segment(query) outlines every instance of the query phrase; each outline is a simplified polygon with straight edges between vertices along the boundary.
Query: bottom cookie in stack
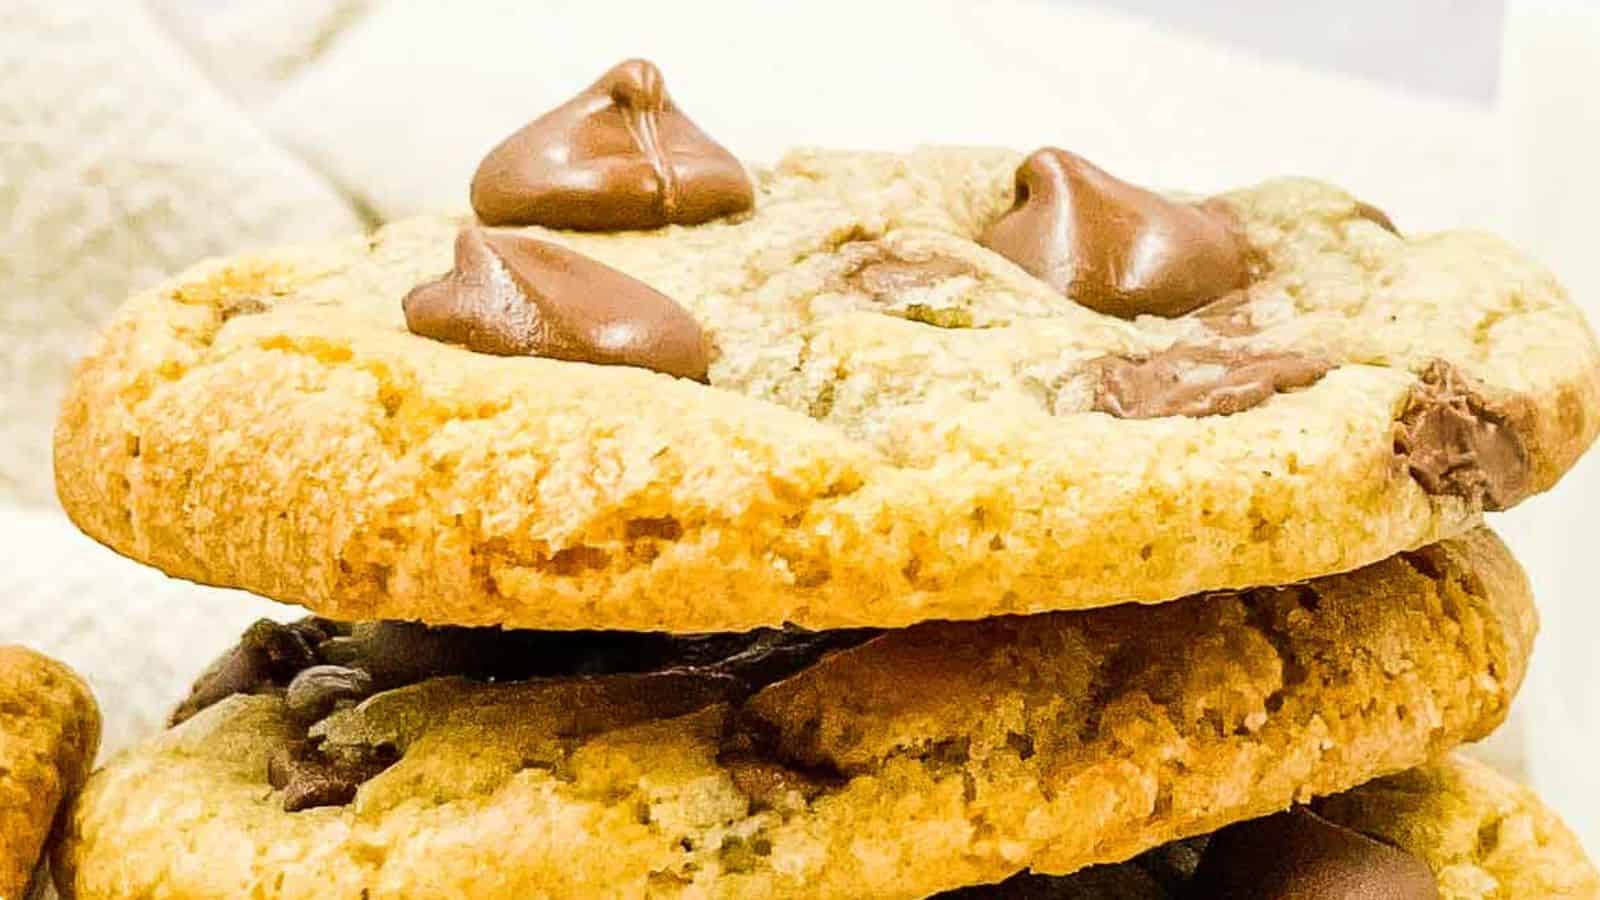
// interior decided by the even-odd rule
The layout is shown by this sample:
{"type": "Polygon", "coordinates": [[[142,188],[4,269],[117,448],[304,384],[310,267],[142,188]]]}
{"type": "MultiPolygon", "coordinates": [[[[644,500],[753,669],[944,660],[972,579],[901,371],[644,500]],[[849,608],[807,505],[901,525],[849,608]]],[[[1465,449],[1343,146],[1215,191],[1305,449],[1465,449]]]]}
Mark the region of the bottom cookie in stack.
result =
{"type": "MultiPolygon", "coordinates": [[[[925,624],[901,630],[682,636],[598,632],[502,632],[378,623],[259,623],[197,683],[166,734],[116,760],[91,779],[57,854],[59,887],[70,897],[921,897],[964,888],[1014,896],[1091,896],[1093,880],[1146,874],[1154,896],[1225,896],[1239,865],[1227,847],[1304,844],[1298,832],[1365,849],[1408,878],[1421,859],[1444,896],[1547,896],[1479,889],[1484,877],[1507,885],[1554,884],[1555,870],[1577,885],[1592,875],[1564,832],[1520,794],[1518,813],[1496,805],[1499,827],[1452,799],[1451,786],[1491,777],[1455,762],[1343,791],[1438,759],[1452,747],[1492,731],[1503,717],[1523,672],[1535,625],[1525,579],[1499,540],[1484,530],[1345,574],[1285,587],[1213,593],[1155,606],[925,624]],[[1322,803],[1305,811],[1226,831],[1208,848],[1182,841],[1306,802],[1322,803]],[[1464,849],[1455,836],[1469,827],[1476,842],[1464,849]]],[[[1277,862],[1323,856],[1315,838],[1309,851],[1273,852],[1277,862]]]]}

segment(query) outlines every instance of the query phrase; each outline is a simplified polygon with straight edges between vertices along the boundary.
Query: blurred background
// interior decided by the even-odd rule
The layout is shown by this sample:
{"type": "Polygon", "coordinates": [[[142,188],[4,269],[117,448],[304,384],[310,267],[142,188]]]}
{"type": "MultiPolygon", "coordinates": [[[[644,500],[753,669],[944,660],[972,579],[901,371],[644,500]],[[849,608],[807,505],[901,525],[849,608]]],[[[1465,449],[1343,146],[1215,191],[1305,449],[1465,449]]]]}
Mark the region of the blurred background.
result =
{"type": "MultiPolygon", "coordinates": [[[[681,0],[670,3],[455,0],[449,4],[374,0],[104,0],[0,0],[0,538],[0,641],[24,640],[86,672],[105,706],[111,749],[154,730],[194,674],[256,616],[294,613],[244,595],[181,584],[118,558],[77,534],[55,507],[49,464],[50,431],[66,369],[124,294],[200,258],[249,246],[335,235],[422,210],[463,210],[469,173],[490,145],[626,56],[647,55],[663,68],[674,96],[708,132],[745,159],[768,162],[794,143],[898,149],[933,142],[1069,147],[1133,182],[1207,192],[1279,174],[1309,174],[1339,183],[1388,211],[1405,232],[1480,226],[1512,237],[1556,270],[1593,319],[1600,322],[1600,258],[1593,224],[1600,202],[1600,6],[1588,0],[1352,0],[1292,5],[1274,0],[996,0],[817,0],[779,5],[681,0]]],[[[1581,567],[1600,531],[1600,454],[1592,454],[1554,491],[1492,521],[1528,567],[1544,611],[1544,632],[1511,724],[1479,752],[1536,786],[1600,855],[1600,655],[1591,650],[1600,621],[1581,567]]]]}

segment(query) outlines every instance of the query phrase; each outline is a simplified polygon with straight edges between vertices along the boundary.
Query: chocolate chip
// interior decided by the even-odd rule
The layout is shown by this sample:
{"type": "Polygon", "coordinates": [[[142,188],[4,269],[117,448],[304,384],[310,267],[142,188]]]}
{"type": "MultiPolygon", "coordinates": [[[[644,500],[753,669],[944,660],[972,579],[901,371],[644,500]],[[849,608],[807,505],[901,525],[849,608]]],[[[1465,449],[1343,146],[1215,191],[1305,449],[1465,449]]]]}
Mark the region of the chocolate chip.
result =
{"type": "Polygon", "coordinates": [[[284,699],[290,717],[296,721],[308,725],[326,717],[342,704],[357,702],[371,695],[374,689],[372,678],[363,670],[332,665],[322,665],[308,668],[298,674],[288,685],[284,699]]]}
{"type": "Polygon", "coordinates": [[[1460,497],[1472,505],[1493,511],[1508,508],[1527,494],[1530,469],[1528,452],[1509,418],[1490,408],[1464,375],[1452,365],[1436,359],[1423,370],[1395,427],[1395,451],[1410,473],[1427,493],[1460,497]]]}
{"type": "Polygon", "coordinates": [[[170,716],[168,724],[177,725],[205,709],[235,694],[254,694],[268,692],[284,687],[300,671],[317,661],[308,630],[295,626],[289,626],[268,620],[260,620],[248,628],[238,644],[213,663],[194,684],[189,695],[170,716]]]}
{"type": "Polygon", "coordinates": [[[1417,857],[1330,822],[1302,808],[1225,828],[1213,835],[1184,897],[1198,900],[1222,897],[1244,900],[1438,900],[1438,888],[1432,870],[1417,857]]]}
{"type": "Polygon", "coordinates": [[[479,166],[471,185],[471,202],[482,222],[492,225],[529,225],[599,231],[657,228],[669,224],[692,225],[752,208],[754,188],[744,167],[681,112],[668,93],[659,69],[647,61],[635,59],[616,65],[582,93],[519,130],[491,151],[479,166]]]}
{"type": "Polygon", "coordinates": [[[1292,352],[1260,351],[1204,345],[1175,345],[1143,358],[1103,357],[1090,364],[1096,378],[1094,408],[1121,418],[1147,418],[1177,415],[1195,417],[1233,414],[1255,407],[1277,393],[1315,384],[1331,368],[1327,362],[1292,352]]]}
{"type": "Polygon", "coordinates": [[[981,242],[1075,301],[1103,313],[1128,318],[1147,313],[1171,318],[1248,284],[1251,274],[1247,248],[1232,214],[1218,202],[1180,203],[1123,182],[1068,151],[1047,147],[1029,156],[1016,171],[1015,205],[986,231],[981,242]]]}
{"type": "Polygon", "coordinates": [[[793,628],[699,635],[597,631],[565,632],[429,626],[418,623],[383,621],[346,625],[310,618],[287,625],[263,620],[250,627],[237,646],[219,659],[197,683],[175,717],[174,724],[235,693],[282,693],[291,718],[304,725],[322,718],[340,704],[363,699],[378,690],[388,690],[437,677],[457,676],[486,681],[514,681],[535,678],[688,670],[735,680],[741,693],[752,692],[814,664],[826,654],[862,643],[880,632],[866,629],[813,632],[793,628]]]}
{"type": "Polygon", "coordinates": [[[459,233],[455,247],[455,268],[439,279],[416,287],[402,301],[408,328],[416,334],[488,354],[535,356],[577,362],[638,367],[705,382],[709,363],[705,337],[695,319],[678,303],[636,279],[564,247],[524,236],[486,231],[469,225],[459,233]]]}

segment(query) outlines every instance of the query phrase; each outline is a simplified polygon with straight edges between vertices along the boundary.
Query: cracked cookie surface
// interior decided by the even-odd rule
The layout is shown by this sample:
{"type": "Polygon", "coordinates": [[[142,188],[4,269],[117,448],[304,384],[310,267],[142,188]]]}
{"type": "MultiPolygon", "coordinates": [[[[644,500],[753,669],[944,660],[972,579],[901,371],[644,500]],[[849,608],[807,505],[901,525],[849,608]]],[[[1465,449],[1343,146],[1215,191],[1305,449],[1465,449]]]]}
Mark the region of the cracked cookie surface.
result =
{"type": "Polygon", "coordinates": [[[309,726],[291,714],[293,689],[226,698],[94,775],[68,829],[56,866],[64,893],[81,898],[539,896],[914,897],[1003,879],[1024,869],[1059,874],[1114,861],[1417,765],[1495,727],[1520,682],[1535,623],[1523,574],[1493,534],[1478,531],[1355,571],[1289,587],[1200,595],[1169,604],[941,623],[854,637],[768,684],[676,662],[667,671],[494,682],[435,677],[343,705],[309,726]],[[322,760],[382,757],[347,801],[306,805],[293,813],[269,779],[275,752],[305,740],[322,760]]]}
{"type": "Polygon", "coordinates": [[[20,646],[0,644],[0,898],[23,898],[61,805],[81,786],[93,763],[99,743],[100,717],[93,696],[81,679],[62,664],[20,646]]]}
{"type": "MultiPolygon", "coordinates": [[[[459,220],[443,217],[398,222],[367,237],[204,264],[128,302],[76,374],[57,434],[58,493],[76,523],[121,552],[187,579],[242,588],[344,620],[386,618],[517,627],[716,631],[793,623],[810,628],[876,626],[1165,600],[1207,589],[1283,583],[1357,567],[1471,528],[1483,508],[1507,506],[1554,483],[1600,428],[1595,343],[1551,275],[1494,237],[1464,231],[1402,237],[1353,197],[1316,181],[1280,180],[1218,196],[1247,240],[1257,274],[1248,288],[1182,316],[1118,319],[1077,304],[977,241],[1010,204],[1019,153],[929,148],[902,155],[798,151],[758,177],[754,211],[700,225],[604,235],[519,228],[625,273],[684,306],[710,342],[709,386],[635,368],[479,354],[407,332],[400,299],[450,269],[459,220]],[[1267,359],[1314,354],[1297,376],[1231,389],[1233,415],[1118,418],[1102,409],[1150,410],[1147,403],[1103,403],[1107,358],[1141,361],[1185,346],[1267,359]],[[1480,446],[1516,470],[1500,481],[1472,470],[1480,446]],[[1417,446],[1424,437],[1456,442],[1437,453],[1417,446]]],[[[1227,377],[1198,366],[1167,377],[1227,377]]]]}

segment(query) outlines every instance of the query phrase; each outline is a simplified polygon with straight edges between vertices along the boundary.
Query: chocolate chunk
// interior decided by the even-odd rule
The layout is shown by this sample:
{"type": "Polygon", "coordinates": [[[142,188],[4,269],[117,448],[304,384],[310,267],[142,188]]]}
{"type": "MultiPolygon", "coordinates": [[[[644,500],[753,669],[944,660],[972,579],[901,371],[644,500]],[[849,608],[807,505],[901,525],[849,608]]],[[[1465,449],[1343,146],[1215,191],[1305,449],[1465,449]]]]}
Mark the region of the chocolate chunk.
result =
{"type": "Polygon", "coordinates": [[[1172,318],[1249,283],[1251,271],[1247,247],[1233,216],[1220,202],[1180,203],[1121,181],[1070,152],[1046,147],[1029,156],[1017,169],[1014,207],[990,226],[980,241],[1075,301],[1103,313],[1128,318],[1147,313],[1172,318]]]}
{"type": "Polygon", "coordinates": [[[570,361],[644,368],[705,382],[709,363],[705,337],[695,319],[678,303],[636,279],[564,247],[527,237],[467,227],[456,237],[454,269],[438,280],[415,287],[402,301],[408,328],[416,334],[488,354],[537,356],[570,361]]]}
{"type": "Polygon", "coordinates": [[[1421,373],[1395,428],[1395,450],[1413,477],[1429,494],[1453,495],[1488,510],[1506,509],[1527,494],[1530,462],[1523,441],[1507,417],[1490,408],[1462,373],[1446,362],[1435,359],[1421,373]]]}
{"type": "Polygon", "coordinates": [[[1257,351],[1200,345],[1175,345],[1139,360],[1115,356],[1101,358],[1090,365],[1097,373],[1094,409],[1122,418],[1148,418],[1177,415],[1193,417],[1235,414],[1258,405],[1277,393],[1314,384],[1331,368],[1327,362],[1291,352],[1257,351]]]}
{"type": "Polygon", "coordinates": [[[1225,897],[1234,900],[1438,900],[1438,888],[1432,870],[1418,857],[1322,819],[1304,808],[1227,827],[1213,835],[1185,897],[1200,900],[1225,897]]]}
{"type": "Polygon", "coordinates": [[[311,624],[290,626],[267,620],[259,620],[246,631],[239,644],[215,661],[197,680],[188,696],[169,717],[169,725],[180,724],[201,711],[235,694],[252,694],[268,692],[284,687],[301,670],[315,662],[312,641],[319,627],[313,619],[311,624]]]}
{"type": "Polygon", "coordinates": [[[305,669],[290,681],[285,694],[285,703],[291,719],[308,725],[326,717],[341,705],[360,701],[373,693],[374,685],[371,676],[362,670],[332,665],[320,665],[305,669]]]}
{"type": "Polygon", "coordinates": [[[711,139],[680,111],[665,88],[661,72],[648,61],[633,59],[615,66],[582,93],[521,129],[492,150],[478,168],[471,185],[471,204],[483,222],[492,225],[529,225],[599,231],[657,228],[669,224],[696,224],[752,208],[754,192],[748,173],[735,157],[711,139]]]}
{"type": "Polygon", "coordinates": [[[307,742],[296,742],[275,750],[269,758],[267,775],[269,785],[282,793],[283,807],[287,813],[320,807],[345,805],[353,801],[361,785],[380,774],[396,761],[397,755],[387,748],[366,748],[352,749],[335,756],[325,755],[320,749],[307,742]]]}

